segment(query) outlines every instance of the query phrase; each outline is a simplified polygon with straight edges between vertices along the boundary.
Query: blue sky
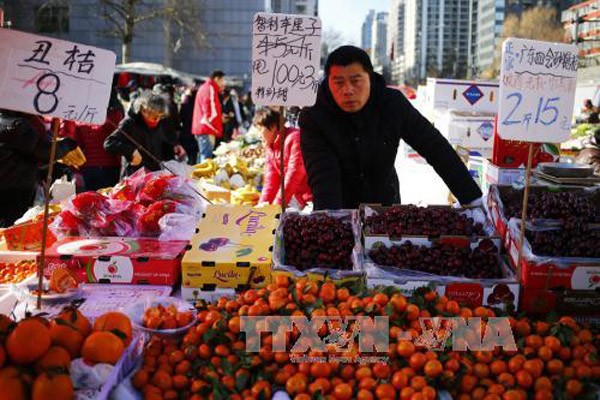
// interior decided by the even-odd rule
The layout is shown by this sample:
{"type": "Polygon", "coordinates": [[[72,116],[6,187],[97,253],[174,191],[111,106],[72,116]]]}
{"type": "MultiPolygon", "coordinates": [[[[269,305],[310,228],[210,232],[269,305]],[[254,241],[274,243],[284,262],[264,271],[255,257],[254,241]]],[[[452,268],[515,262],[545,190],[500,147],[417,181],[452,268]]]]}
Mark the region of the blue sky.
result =
{"type": "Polygon", "coordinates": [[[390,0],[319,0],[319,15],[322,21],[324,31],[332,29],[341,32],[348,44],[360,45],[361,25],[370,8],[379,11],[385,11],[389,12],[390,0]]]}

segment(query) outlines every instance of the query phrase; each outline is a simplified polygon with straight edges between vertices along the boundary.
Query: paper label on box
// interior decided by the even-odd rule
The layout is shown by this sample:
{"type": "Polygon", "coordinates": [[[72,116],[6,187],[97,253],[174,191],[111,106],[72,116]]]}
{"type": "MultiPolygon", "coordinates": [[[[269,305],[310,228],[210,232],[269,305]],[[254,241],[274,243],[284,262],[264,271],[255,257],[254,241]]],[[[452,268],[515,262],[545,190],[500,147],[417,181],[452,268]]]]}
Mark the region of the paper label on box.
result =
{"type": "Polygon", "coordinates": [[[95,281],[108,280],[113,283],[128,283],[132,282],[134,274],[133,264],[130,258],[121,256],[113,256],[106,260],[96,259],[93,265],[93,274],[95,278],[95,281]]]}
{"type": "Polygon", "coordinates": [[[481,306],[483,302],[483,288],[480,284],[470,283],[457,283],[453,284],[448,284],[446,288],[445,295],[450,299],[457,301],[459,304],[468,306],[473,307],[481,306]]]}
{"type": "Polygon", "coordinates": [[[586,267],[578,267],[574,269],[571,278],[571,288],[578,290],[594,290],[600,287],[600,268],[586,267]]]}

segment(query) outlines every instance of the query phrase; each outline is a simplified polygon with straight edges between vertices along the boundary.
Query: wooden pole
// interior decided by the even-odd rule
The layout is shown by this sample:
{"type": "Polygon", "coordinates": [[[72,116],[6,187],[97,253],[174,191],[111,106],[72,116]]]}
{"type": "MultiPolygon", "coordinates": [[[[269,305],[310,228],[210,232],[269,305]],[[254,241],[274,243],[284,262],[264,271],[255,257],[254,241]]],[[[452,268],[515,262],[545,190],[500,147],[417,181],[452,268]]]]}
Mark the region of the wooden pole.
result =
{"type": "Polygon", "coordinates": [[[285,141],[285,108],[282,106],[280,106],[280,119],[279,123],[280,145],[280,149],[281,153],[280,158],[280,162],[281,192],[281,207],[282,213],[285,212],[286,207],[285,186],[285,167],[284,163],[285,141]]]}
{"type": "Polygon", "coordinates": [[[525,235],[526,220],[527,216],[528,200],[530,188],[531,170],[533,154],[533,143],[529,142],[528,157],[526,172],[526,177],[525,184],[522,207],[521,224],[520,230],[519,245],[517,268],[517,272],[519,277],[520,277],[521,266],[522,260],[525,235]]]}
{"type": "Polygon", "coordinates": [[[48,168],[48,172],[45,184],[44,185],[44,211],[42,237],[42,247],[40,257],[40,262],[38,266],[38,287],[37,308],[41,310],[41,300],[43,285],[43,273],[45,266],[45,254],[47,245],[46,240],[48,227],[50,192],[50,188],[52,184],[53,172],[56,153],[56,147],[60,124],[60,120],[57,118],[53,118],[51,124],[52,135],[53,134],[48,168]]]}

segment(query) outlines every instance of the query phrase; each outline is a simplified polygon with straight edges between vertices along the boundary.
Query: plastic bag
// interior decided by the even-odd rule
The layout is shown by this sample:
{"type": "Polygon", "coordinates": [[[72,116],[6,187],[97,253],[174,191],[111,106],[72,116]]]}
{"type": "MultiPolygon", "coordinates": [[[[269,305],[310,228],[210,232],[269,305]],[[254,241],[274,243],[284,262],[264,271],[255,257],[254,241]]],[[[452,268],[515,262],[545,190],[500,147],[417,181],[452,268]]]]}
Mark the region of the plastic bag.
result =
{"type": "Polygon", "coordinates": [[[75,389],[96,389],[101,387],[110,375],[114,367],[114,366],[107,364],[97,364],[93,366],[87,365],[81,357],[72,361],[70,367],[70,375],[75,389]]]}
{"type": "Polygon", "coordinates": [[[164,241],[187,240],[194,235],[198,222],[198,218],[186,214],[174,213],[164,215],[159,221],[160,233],[159,239],[164,241]]]}

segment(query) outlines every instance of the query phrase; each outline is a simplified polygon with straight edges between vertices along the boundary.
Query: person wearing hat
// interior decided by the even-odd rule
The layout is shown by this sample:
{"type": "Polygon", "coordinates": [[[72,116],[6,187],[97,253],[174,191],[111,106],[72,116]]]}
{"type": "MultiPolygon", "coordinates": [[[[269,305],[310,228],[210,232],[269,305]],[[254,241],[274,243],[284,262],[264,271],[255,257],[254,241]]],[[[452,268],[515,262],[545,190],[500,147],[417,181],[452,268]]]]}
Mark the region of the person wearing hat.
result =
{"type": "Polygon", "coordinates": [[[575,159],[575,163],[586,164],[593,166],[595,175],[600,175],[600,126],[595,128],[593,136],[589,144],[582,150],[579,153],[575,159]]]}
{"type": "Polygon", "coordinates": [[[399,91],[388,88],[382,76],[374,72],[370,58],[362,49],[352,46],[342,46],[330,54],[325,65],[325,78],[319,88],[315,105],[302,110],[299,120],[301,132],[301,148],[313,197],[315,209],[357,208],[360,203],[377,203],[385,205],[400,203],[399,182],[395,167],[395,161],[401,139],[425,158],[443,180],[461,204],[478,203],[482,195],[481,191],[470,175],[466,167],[449,143],[429,121],[421,115],[399,91]]]}

